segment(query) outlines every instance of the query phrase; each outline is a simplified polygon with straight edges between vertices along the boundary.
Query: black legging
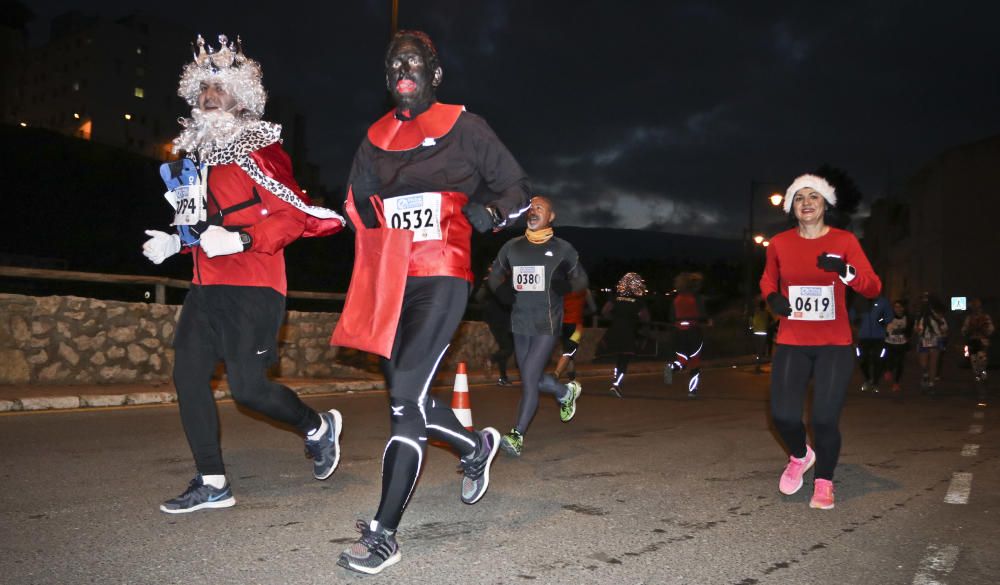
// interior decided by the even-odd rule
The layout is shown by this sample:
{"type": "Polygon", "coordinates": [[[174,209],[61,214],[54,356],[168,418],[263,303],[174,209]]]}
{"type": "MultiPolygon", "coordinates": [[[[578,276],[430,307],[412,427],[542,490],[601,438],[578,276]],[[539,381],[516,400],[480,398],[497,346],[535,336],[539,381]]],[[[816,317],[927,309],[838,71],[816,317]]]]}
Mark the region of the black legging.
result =
{"type": "Polygon", "coordinates": [[[629,364],[632,358],[636,354],[632,353],[623,353],[625,352],[617,354],[615,370],[614,369],[612,382],[614,386],[621,386],[625,375],[626,375],[629,364]]]}
{"type": "Polygon", "coordinates": [[[491,355],[492,361],[497,364],[500,377],[507,378],[507,361],[514,352],[514,347],[512,334],[510,330],[510,322],[508,318],[506,323],[502,323],[488,322],[488,326],[492,334],[498,345],[498,350],[491,355]]]}
{"type": "Polygon", "coordinates": [[[907,344],[894,344],[886,343],[885,346],[887,350],[886,363],[887,370],[893,377],[893,383],[899,384],[903,373],[905,357],[908,348],[907,344]]]}
{"type": "Polygon", "coordinates": [[[174,341],[175,363],[173,374],[182,424],[195,460],[197,471],[203,475],[224,475],[225,469],[220,446],[218,413],[210,383],[219,359],[224,361],[233,399],[242,406],[295,428],[303,435],[321,425],[318,414],[287,387],[269,380],[265,372],[276,358],[278,330],[284,318],[284,296],[268,287],[212,286],[193,286],[185,298],[174,341]]]}
{"type": "Polygon", "coordinates": [[[851,346],[796,346],[779,344],[775,351],[772,368],[770,408],[774,425],[791,455],[800,458],[806,455],[806,430],[802,418],[805,398],[810,377],[815,381],[812,407],[812,423],[816,456],[815,478],[832,480],[841,447],[839,420],[854,365],[854,353],[851,346]]]}
{"type": "Polygon", "coordinates": [[[398,528],[402,515],[416,485],[426,451],[427,437],[446,442],[462,456],[472,455],[478,444],[478,435],[465,429],[458,420],[449,405],[438,402],[428,394],[431,381],[464,313],[469,293],[469,283],[462,279],[450,277],[409,277],[406,284],[401,314],[390,360],[382,359],[381,365],[390,397],[391,435],[383,453],[381,501],[375,519],[381,526],[393,530],[398,528]]]}
{"type": "Polygon", "coordinates": [[[565,386],[557,382],[551,374],[542,374],[550,358],[557,339],[555,335],[527,335],[514,333],[514,341],[521,382],[522,394],[518,409],[518,417],[515,427],[520,433],[525,434],[530,423],[537,410],[540,391],[561,398],[566,392],[565,386]]]}
{"type": "Polygon", "coordinates": [[[858,343],[858,347],[861,371],[866,381],[870,383],[877,383],[882,371],[885,348],[884,342],[880,339],[860,339],[858,343]]]}

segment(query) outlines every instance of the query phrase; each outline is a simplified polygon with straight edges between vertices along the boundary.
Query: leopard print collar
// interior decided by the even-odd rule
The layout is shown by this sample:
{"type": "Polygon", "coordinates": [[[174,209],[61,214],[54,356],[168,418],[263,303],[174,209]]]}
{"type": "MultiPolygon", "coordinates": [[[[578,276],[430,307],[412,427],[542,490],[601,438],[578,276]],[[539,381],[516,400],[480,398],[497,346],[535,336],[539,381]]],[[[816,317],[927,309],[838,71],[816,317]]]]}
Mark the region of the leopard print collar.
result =
{"type": "Polygon", "coordinates": [[[247,124],[237,136],[225,146],[201,153],[201,163],[211,165],[220,165],[232,163],[240,158],[280,140],[281,125],[259,120],[256,120],[247,124]]]}

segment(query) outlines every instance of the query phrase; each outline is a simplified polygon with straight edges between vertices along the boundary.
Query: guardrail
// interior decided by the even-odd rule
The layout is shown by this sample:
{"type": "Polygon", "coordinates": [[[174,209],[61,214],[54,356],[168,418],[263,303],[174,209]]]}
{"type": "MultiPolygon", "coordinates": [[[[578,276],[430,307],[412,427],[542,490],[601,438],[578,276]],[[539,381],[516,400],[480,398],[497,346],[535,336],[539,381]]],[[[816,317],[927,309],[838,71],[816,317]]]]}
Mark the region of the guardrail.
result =
{"type": "MultiPolygon", "coordinates": [[[[96,283],[102,284],[145,285],[154,287],[154,299],[156,303],[165,304],[167,287],[185,289],[190,288],[190,281],[165,277],[96,273],[62,270],[0,266],[0,277],[96,283]]],[[[291,290],[287,292],[287,298],[318,300],[344,301],[347,293],[331,293],[291,290]]]]}

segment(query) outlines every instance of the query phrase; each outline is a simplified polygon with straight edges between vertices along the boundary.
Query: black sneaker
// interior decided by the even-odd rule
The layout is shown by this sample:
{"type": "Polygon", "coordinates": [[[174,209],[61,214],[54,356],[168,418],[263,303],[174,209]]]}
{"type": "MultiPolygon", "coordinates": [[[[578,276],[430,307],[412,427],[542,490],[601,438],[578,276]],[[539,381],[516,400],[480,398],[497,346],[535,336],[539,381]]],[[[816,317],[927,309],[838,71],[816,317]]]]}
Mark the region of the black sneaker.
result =
{"type": "Polygon", "coordinates": [[[496,383],[497,386],[507,386],[511,385],[511,383],[507,376],[500,376],[496,383]]]}
{"type": "Polygon", "coordinates": [[[335,470],[339,462],[340,454],[339,440],[342,430],[342,416],[336,409],[332,409],[328,412],[320,413],[320,417],[327,422],[328,428],[326,433],[316,441],[305,440],[305,445],[308,456],[313,460],[314,470],[314,477],[319,480],[323,480],[329,477],[335,470]]]}
{"type": "Polygon", "coordinates": [[[488,488],[490,467],[500,445],[500,434],[495,428],[487,427],[479,432],[480,439],[478,448],[474,453],[466,458],[461,458],[459,468],[463,473],[461,496],[462,501],[467,504],[474,504],[482,498],[488,488]]]}
{"type": "Polygon", "coordinates": [[[341,553],[337,563],[340,567],[367,574],[377,574],[384,569],[397,563],[402,558],[395,536],[395,531],[390,531],[380,527],[374,529],[362,520],[357,520],[356,529],[362,534],[359,540],[341,553]]]}
{"type": "Polygon", "coordinates": [[[192,512],[203,509],[218,508],[226,508],[234,506],[236,501],[232,494],[231,488],[228,483],[221,489],[203,483],[202,476],[198,475],[190,483],[186,491],[180,495],[167,501],[160,505],[160,511],[171,514],[179,514],[192,512]]]}

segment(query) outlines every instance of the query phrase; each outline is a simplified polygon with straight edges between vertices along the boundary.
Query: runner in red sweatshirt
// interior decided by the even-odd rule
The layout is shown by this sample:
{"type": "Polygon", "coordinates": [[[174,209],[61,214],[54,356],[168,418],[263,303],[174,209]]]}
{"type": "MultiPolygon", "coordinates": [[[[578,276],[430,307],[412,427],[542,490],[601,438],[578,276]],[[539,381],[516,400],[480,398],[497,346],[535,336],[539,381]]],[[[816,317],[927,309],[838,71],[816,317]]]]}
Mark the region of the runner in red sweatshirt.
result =
{"type": "Polygon", "coordinates": [[[845,299],[847,286],[869,299],[879,295],[881,284],[854,234],[824,224],[825,211],[836,204],[835,190],[824,178],[807,174],[797,178],[786,192],[784,210],[795,214],[798,226],[773,237],[767,251],[766,267],[760,282],[761,293],[780,320],[772,369],[771,392],[771,414],[774,424],[790,454],[790,460],[780,479],[779,490],[787,496],[796,493],[802,486],[804,473],[815,464],[815,485],[810,507],[828,510],[834,507],[833,476],[841,445],[839,421],[849,380],[854,366],[851,333],[845,299]],[[815,451],[806,442],[806,430],[801,417],[810,376],[814,381],[812,416],[815,451]]]}

